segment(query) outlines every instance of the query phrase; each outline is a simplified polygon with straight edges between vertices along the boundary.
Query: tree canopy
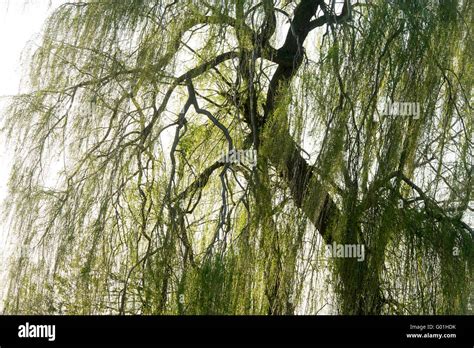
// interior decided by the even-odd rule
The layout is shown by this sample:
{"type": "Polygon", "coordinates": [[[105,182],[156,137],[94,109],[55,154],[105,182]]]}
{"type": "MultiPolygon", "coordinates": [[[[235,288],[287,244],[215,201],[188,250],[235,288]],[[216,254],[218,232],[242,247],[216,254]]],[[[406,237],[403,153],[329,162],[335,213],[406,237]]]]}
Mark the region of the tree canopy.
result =
{"type": "Polygon", "coordinates": [[[467,313],[472,289],[474,258],[472,218],[473,204],[473,31],[474,2],[466,0],[393,0],[389,1],[317,0],[209,0],[191,1],[139,0],[117,1],[96,0],[66,3],[57,9],[46,22],[40,47],[33,47],[29,62],[28,92],[13,98],[2,127],[16,150],[6,215],[18,248],[12,257],[5,309],[7,313],[130,314],[313,314],[323,311],[345,314],[416,314],[467,313]],[[326,257],[325,244],[364,244],[365,260],[326,257]],[[419,117],[384,115],[379,106],[381,99],[419,105],[419,117]],[[256,151],[256,166],[222,161],[221,154],[233,150],[256,151]]]}

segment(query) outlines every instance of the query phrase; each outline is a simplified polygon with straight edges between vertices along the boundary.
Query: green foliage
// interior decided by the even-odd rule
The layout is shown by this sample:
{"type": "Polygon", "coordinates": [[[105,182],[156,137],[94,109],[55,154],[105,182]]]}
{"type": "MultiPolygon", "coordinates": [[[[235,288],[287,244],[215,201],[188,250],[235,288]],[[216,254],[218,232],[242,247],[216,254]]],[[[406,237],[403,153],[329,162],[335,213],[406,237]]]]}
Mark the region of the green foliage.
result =
{"type": "MultiPolygon", "coordinates": [[[[15,146],[15,163],[10,180],[9,212],[14,216],[11,226],[18,248],[11,260],[6,309],[7,313],[116,314],[315,314],[328,303],[330,312],[349,314],[466,314],[473,283],[474,251],[472,228],[466,221],[472,216],[472,139],[473,41],[472,37],[473,1],[446,0],[428,11],[429,1],[373,1],[353,7],[350,20],[332,21],[311,31],[296,55],[278,50],[287,33],[285,12],[296,14],[300,2],[274,1],[276,31],[271,32],[271,6],[251,1],[101,1],[64,3],[47,21],[42,44],[31,56],[29,92],[12,100],[3,128],[15,146]],[[366,261],[327,258],[323,254],[327,242],[366,245],[366,261]],[[377,105],[381,98],[421,104],[420,118],[380,115],[377,105]],[[239,163],[221,163],[218,159],[231,148],[258,151],[258,162],[255,168],[239,163]],[[283,76],[274,86],[272,76],[283,76]]],[[[319,8],[316,17],[326,17],[319,8]]]]}

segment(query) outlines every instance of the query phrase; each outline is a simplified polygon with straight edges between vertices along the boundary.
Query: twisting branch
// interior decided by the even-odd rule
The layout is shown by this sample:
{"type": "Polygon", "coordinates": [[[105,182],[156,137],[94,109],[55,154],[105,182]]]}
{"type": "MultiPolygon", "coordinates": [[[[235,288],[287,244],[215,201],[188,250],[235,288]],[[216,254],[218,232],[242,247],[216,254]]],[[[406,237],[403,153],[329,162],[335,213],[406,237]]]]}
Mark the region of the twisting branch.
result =
{"type": "Polygon", "coordinates": [[[191,79],[188,79],[188,84],[187,82],[189,97],[189,102],[194,106],[195,110],[198,114],[202,114],[208,117],[214,125],[220,129],[223,133],[228,143],[229,151],[233,149],[233,142],[229,132],[227,128],[208,111],[199,107],[196,97],[195,90],[191,79]]]}
{"type": "Polygon", "coordinates": [[[220,54],[213,59],[202,64],[192,69],[176,78],[168,89],[162,102],[159,108],[156,109],[149,124],[143,129],[142,134],[142,143],[144,142],[151,132],[152,129],[162,113],[163,113],[172,94],[175,88],[182,83],[186,81],[201,75],[202,74],[212,68],[227,60],[232,59],[238,56],[238,52],[234,51],[231,51],[220,54]]]}
{"type": "Polygon", "coordinates": [[[343,7],[340,14],[336,15],[330,12],[327,8],[326,4],[323,1],[321,4],[321,8],[323,11],[324,15],[313,20],[309,24],[309,29],[310,31],[318,27],[320,27],[326,24],[331,25],[336,24],[340,24],[344,22],[348,21],[352,18],[352,14],[350,0],[345,0],[343,7]]]}
{"type": "Polygon", "coordinates": [[[192,198],[197,190],[202,189],[207,183],[210,177],[216,169],[220,168],[220,167],[224,166],[224,162],[220,161],[217,161],[204,170],[186,189],[176,196],[175,200],[173,201],[177,202],[181,201],[191,194],[192,198]]]}

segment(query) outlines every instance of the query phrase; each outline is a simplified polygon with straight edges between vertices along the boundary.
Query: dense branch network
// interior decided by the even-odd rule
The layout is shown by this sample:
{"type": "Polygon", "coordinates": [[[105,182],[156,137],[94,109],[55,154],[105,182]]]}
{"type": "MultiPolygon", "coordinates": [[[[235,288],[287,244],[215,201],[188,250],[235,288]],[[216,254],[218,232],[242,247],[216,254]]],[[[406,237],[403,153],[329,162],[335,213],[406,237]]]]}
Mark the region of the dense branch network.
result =
{"type": "Polygon", "coordinates": [[[276,314],[317,313],[330,302],[337,312],[350,314],[466,312],[473,261],[473,231],[465,215],[472,207],[472,110],[468,91],[472,91],[472,53],[460,38],[468,40],[470,2],[460,2],[455,11],[444,5],[429,13],[421,2],[288,1],[142,1],[135,0],[114,5],[102,1],[63,5],[49,21],[43,43],[33,56],[32,93],[20,95],[12,105],[5,127],[19,144],[11,184],[16,234],[29,252],[20,251],[12,272],[7,309],[19,313],[38,300],[40,310],[65,313],[259,313],[276,314]],[[377,101],[386,95],[390,100],[415,101],[423,105],[420,118],[380,117],[377,101]],[[364,262],[349,258],[331,260],[321,254],[325,244],[364,245],[367,252],[364,262]],[[63,167],[56,186],[47,181],[47,158],[57,156],[63,167]],[[250,167],[241,158],[228,162],[219,157],[221,148],[232,154],[257,153],[256,161],[250,167]],[[329,287],[321,291],[325,273],[329,270],[329,287]]]}

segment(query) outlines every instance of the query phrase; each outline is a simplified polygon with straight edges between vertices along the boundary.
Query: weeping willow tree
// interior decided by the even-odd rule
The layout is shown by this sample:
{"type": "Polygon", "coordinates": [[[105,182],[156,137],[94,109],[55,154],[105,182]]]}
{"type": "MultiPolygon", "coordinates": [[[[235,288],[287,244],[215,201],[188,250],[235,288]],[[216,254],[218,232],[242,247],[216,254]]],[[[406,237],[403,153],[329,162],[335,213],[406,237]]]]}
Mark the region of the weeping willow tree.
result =
{"type": "Polygon", "coordinates": [[[33,48],[29,65],[28,92],[12,99],[2,127],[15,150],[6,217],[17,248],[11,259],[5,308],[6,313],[127,314],[315,314],[328,304],[325,312],[347,314],[424,314],[469,313],[474,261],[472,218],[473,204],[473,31],[474,2],[466,0],[325,1],[321,0],[97,1],[64,3],[46,21],[40,47],[33,48]],[[365,259],[326,257],[325,246],[332,243],[365,245],[365,259]],[[419,116],[384,115],[379,109],[380,99],[419,105],[419,116]],[[223,152],[257,153],[255,164],[222,160],[223,152]]]}

